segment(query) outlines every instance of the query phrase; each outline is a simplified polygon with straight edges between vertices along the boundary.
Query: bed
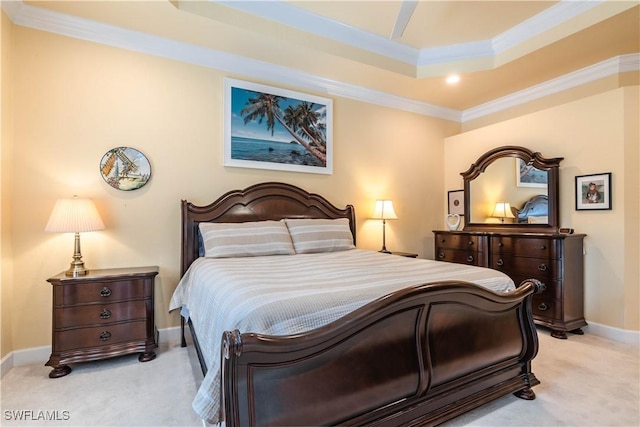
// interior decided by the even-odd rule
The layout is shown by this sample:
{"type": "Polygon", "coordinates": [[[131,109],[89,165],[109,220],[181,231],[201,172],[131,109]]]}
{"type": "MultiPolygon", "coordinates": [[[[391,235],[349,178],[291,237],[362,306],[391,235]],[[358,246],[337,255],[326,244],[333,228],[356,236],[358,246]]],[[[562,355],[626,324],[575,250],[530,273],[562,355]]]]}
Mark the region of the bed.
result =
{"type": "Polygon", "coordinates": [[[181,280],[170,302],[170,310],[181,309],[183,345],[186,345],[184,323],[187,319],[205,377],[193,401],[194,410],[209,423],[224,421],[227,426],[262,426],[369,425],[373,426],[436,425],[511,392],[525,400],[536,398],[531,387],[540,383],[530,369],[539,346],[531,312],[531,298],[542,286],[535,280],[525,281],[516,288],[509,278],[494,270],[379,253],[357,249],[354,206],[338,208],[323,197],[285,183],[268,182],[229,192],[204,207],[182,200],[182,241],[181,280]],[[293,252],[278,243],[267,250],[281,252],[243,256],[244,246],[234,239],[244,235],[280,242],[283,222],[293,245],[293,252]],[[318,236],[329,236],[316,247],[318,236]]]}
{"type": "Polygon", "coordinates": [[[549,220],[548,219],[549,212],[548,203],[548,195],[536,195],[524,203],[523,207],[519,209],[512,208],[514,214],[517,219],[517,224],[548,224],[549,220]]]}

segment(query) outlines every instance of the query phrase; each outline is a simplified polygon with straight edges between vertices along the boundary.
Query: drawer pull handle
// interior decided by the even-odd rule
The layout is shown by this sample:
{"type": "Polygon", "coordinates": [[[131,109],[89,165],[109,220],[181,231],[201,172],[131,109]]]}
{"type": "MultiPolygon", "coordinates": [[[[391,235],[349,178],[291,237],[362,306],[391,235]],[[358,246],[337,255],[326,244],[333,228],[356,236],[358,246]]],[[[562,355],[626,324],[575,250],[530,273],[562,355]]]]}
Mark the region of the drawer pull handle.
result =
{"type": "Polygon", "coordinates": [[[541,286],[540,285],[541,292],[543,292],[547,290],[547,288],[546,284],[541,282],[540,284],[541,286]]]}
{"type": "Polygon", "coordinates": [[[544,245],[543,245],[539,248],[542,250],[546,250],[546,246],[544,245]]]}
{"type": "Polygon", "coordinates": [[[106,287],[103,287],[100,292],[100,296],[103,297],[109,297],[111,294],[112,293],[110,289],[106,287]]]}
{"type": "Polygon", "coordinates": [[[504,261],[502,259],[498,259],[496,263],[498,266],[502,266],[504,265],[504,261]]]}
{"type": "Polygon", "coordinates": [[[503,247],[505,245],[501,242],[499,242],[498,245],[499,247],[503,247]]]}
{"type": "Polygon", "coordinates": [[[440,241],[441,243],[445,243],[446,240],[445,239],[441,239],[440,241]]]}
{"type": "Polygon", "coordinates": [[[111,333],[107,331],[103,331],[100,335],[99,340],[105,342],[103,341],[108,341],[111,337],[111,333]]]}
{"type": "Polygon", "coordinates": [[[547,271],[548,268],[547,265],[543,264],[541,264],[538,266],[538,270],[541,271],[547,271]]]}
{"type": "Polygon", "coordinates": [[[541,303],[538,307],[538,308],[540,311],[544,311],[548,310],[549,307],[544,303],[541,303]]]}
{"type": "Polygon", "coordinates": [[[468,244],[469,245],[474,245],[474,242],[473,241],[469,241],[468,244]]]}
{"type": "Polygon", "coordinates": [[[439,259],[443,259],[445,258],[445,254],[441,252],[441,253],[438,254],[439,259]]]}
{"type": "Polygon", "coordinates": [[[470,256],[467,257],[467,261],[469,262],[473,262],[474,261],[474,257],[470,255],[470,256]]]}
{"type": "Polygon", "coordinates": [[[102,319],[107,319],[111,317],[111,313],[110,310],[106,309],[103,309],[100,314],[99,317],[102,319]]]}

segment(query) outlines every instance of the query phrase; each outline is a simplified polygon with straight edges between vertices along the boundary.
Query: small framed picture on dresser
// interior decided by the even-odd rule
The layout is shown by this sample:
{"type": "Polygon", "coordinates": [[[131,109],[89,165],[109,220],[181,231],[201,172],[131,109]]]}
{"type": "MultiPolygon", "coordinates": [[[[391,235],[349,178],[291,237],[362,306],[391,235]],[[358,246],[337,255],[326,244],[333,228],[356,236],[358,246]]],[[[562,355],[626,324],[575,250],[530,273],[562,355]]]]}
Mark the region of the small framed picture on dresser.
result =
{"type": "Polygon", "coordinates": [[[612,210],[612,200],[611,173],[602,173],[600,174],[584,175],[575,177],[575,196],[576,210],[612,210]]]}
{"type": "Polygon", "coordinates": [[[454,190],[452,191],[448,191],[448,214],[457,214],[463,216],[464,214],[464,190],[454,190]]]}

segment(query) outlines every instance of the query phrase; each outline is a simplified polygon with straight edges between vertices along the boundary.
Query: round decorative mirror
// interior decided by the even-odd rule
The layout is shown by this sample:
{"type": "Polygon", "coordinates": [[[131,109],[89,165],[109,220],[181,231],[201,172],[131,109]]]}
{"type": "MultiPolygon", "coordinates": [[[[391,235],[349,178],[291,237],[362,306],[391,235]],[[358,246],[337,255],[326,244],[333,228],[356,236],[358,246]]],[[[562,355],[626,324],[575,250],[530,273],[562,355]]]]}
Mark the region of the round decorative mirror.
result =
{"type": "Polygon", "coordinates": [[[546,159],[540,154],[523,147],[513,146],[504,146],[491,150],[483,155],[462,174],[464,180],[465,214],[466,221],[464,231],[484,231],[512,229],[527,232],[557,232],[559,225],[559,181],[558,177],[559,165],[563,158],[546,159]]]}

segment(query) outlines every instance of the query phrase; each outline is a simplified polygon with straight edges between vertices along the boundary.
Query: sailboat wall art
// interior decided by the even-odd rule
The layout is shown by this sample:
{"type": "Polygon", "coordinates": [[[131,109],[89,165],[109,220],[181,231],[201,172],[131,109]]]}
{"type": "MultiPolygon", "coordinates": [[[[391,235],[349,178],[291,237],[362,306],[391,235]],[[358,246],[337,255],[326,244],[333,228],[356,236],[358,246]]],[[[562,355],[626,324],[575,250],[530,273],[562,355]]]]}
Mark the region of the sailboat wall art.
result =
{"type": "Polygon", "coordinates": [[[332,133],[333,127],[332,100],[289,90],[226,78],[225,87],[224,166],[279,170],[284,171],[329,174],[333,172],[333,154],[332,133]]]}
{"type": "Polygon", "coordinates": [[[141,188],[148,182],[151,176],[151,166],[146,156],[138,150],[128,147],[116,147],[105,153],[100,162],[100,171],[103,178],[107,184],[116,189],[124,191],[129,191],[141,188]]]}

